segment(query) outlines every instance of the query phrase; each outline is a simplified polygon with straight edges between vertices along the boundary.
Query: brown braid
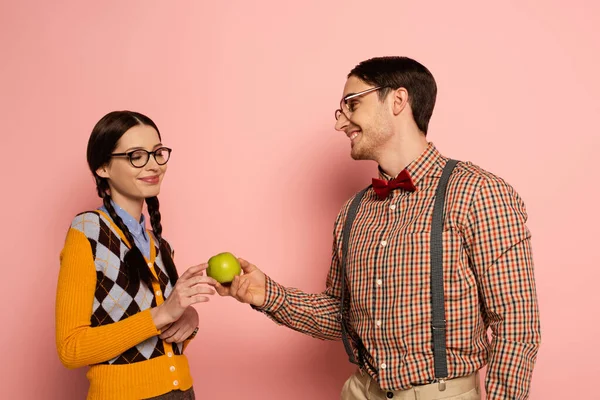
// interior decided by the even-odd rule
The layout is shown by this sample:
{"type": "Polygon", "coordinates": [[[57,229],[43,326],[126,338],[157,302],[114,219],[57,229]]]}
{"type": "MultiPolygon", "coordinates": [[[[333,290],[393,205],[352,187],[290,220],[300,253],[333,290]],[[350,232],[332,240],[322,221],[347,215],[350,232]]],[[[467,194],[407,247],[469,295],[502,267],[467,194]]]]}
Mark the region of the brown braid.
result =
{"type": "Polygon", "coordinates": [[[159,243],[160,253],[168,275],[172,285],[174,286],[178,278],[178,273],[172,257],[171,251],[166,241],[162,239],[162,234],[161,215],[159,209],[159,201],[157,197],[146,198],[146,202],[152,228],[155,236],[159,243]]]}
{"type": "Polygon", "coordinates": [[[96,189],[99,197],[103,199],[104,199],[104,197],[108,195],[109,188],[107,179],[102,178],[95,173],[93,175],[95,179],[96,185],[96,189]]]}
{"type": "Polygon", "coordinates": [[[131,284],[135,285],[139,285],[140,282],[145,282],[148,288],[152,289],[152,281],[149,268],[147,267],[146,262],[140,250],[136,245],[133,237],[121,218],[117,214],[112,204],[110,194],[109,196],[105,191],[102,196],[104,205],[113,221],[121,230],[130,244],[130,250],[125,255],[124,260],[126,265],[127,275],[131,284]]]}

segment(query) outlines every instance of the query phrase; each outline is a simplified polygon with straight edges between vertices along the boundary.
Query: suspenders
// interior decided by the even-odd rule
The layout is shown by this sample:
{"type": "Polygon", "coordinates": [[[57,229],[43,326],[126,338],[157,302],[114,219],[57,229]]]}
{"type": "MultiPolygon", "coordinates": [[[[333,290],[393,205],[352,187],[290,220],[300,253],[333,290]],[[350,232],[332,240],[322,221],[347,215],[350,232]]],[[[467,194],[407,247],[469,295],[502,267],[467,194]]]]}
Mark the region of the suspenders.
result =
{"type": "MultiPolygon", "coordinates": [[[[438,382],[440,391],[445,390],[445,380],[448,376],[446,350],[446,322],[444,304],[443,265],[443,243],[442,239],[445,196],[449,178],[458,161],[454,160],[448,160],[445,166],[437,188],[434,204],[430,242],[431,278],[432,331],[435,377],[438,382]]],[[[341,281],[342,291],[340,303],[340,313],[339,318],[341,323],[342,337],[345,349],[351,362],[362,367],[366,365],[376,372],[376,370],[365,358],[366,349],[360,338],[353,330],[349,322],[346,300],[346,266],[350,232],[361,201],[369,186],[358,193],[350,205],[343,229],[342,242],[341,281]],[[358,353],[358,361],[355,356],[350,341],[352,341],[358,353]]]]}

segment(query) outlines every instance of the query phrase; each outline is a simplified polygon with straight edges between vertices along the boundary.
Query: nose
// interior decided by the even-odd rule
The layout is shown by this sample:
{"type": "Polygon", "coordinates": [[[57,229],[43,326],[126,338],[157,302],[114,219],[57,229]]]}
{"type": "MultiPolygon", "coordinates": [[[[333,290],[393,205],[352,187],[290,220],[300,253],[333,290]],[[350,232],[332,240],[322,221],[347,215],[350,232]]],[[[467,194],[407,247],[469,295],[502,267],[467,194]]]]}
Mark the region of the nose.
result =
{"type": "Polygon", "coordinates": [[[339,117],[336,121],[334,128],[337,131],[344,131],[349,124],[349,120],[348,119],[344,113],[340,113],[339,117]]]}
{"type": "Polygon", "coordinates": [[[145,165],[145,169],[148,170],[156,171],[159,170],[160,167],[155,158],[153,154],[150,154],[149,157],[147,164],[145,165]]]}

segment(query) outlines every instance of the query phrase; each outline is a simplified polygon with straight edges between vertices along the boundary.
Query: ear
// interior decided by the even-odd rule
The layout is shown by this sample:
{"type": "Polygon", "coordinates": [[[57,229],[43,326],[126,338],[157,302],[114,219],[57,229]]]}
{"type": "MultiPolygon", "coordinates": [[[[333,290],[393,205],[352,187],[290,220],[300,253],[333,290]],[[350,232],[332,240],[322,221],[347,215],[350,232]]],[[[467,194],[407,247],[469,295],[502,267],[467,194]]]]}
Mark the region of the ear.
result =
{"type": "Polygon", "coordinates": [[[397,89],[392,92],[393,106],[393,111],[394,115],[400,114],[406,107],[408,103],[409,96],[407,90],[402,87],[397,89]]]}
{"type": "Polygon", "coordinates": [[[105,166],[104,164],[103,166],[97,169],[96,172],[97,175],[102,178],[109,178],[109,175],[106,164],[105,166]]]}

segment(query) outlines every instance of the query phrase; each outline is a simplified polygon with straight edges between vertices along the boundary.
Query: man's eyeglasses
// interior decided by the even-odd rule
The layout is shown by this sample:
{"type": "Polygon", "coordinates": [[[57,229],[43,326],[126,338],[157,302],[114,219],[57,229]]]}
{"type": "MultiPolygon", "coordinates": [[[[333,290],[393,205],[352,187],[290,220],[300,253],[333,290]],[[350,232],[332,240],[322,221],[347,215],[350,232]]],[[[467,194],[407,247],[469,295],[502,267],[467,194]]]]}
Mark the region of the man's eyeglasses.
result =
{"type": "Polygon", "coordinates": [[[340,104],[340,108],[335,111],[335,118],[337,122],[342,114],[348,119],[350,119],[352,114],[355,110],[356,100],[352,100],[359,97],[378,90],[384,88],[380,86],[375,87],[356,93],[347,95],[341,100],[340,104]]]}
{"type": "Polygon", "coordinates": [[[158,165],[165,165],[169,160],[172,149],[165,147],[161,147],[151,152],[143,149],[134,150],[129,152],[123,153],[114,153],[110,155],[113,157],[128,157],[131,165],[137,168],[143,168],[148,163],[151,153],[155,160],[158,165]]]}

